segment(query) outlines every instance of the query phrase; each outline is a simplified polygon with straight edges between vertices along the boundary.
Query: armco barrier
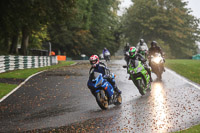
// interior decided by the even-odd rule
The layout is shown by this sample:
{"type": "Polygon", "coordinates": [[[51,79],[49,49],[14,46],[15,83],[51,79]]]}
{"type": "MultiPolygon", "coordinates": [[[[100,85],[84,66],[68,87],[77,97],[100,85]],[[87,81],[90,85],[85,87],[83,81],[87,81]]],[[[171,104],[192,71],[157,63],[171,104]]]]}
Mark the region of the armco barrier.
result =
{"type": "Polygon", "coordinates": [[[11,70],[19,69],[34,68],[42,67],[47,66],[53,65],[58,63],[56,56],[14,56],[10,55],[8,56],[0,56],[0,73],[5,72],[11,70]]]}

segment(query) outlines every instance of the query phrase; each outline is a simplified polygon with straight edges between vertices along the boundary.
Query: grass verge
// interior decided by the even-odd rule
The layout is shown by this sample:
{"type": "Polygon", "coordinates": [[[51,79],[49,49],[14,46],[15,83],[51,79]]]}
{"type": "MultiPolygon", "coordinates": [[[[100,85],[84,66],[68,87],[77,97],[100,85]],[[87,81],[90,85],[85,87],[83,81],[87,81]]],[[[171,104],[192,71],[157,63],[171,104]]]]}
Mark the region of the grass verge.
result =
{"type": "MultiPolygon", "coordinates": [[[[9,71],[4,73],[0,73],[0,78],[8,78],[21,79],[25,79],[32,75],[33,74],[34,74],[41,71],[50,69],[54,69],[60,67],[67,66],[72,64],[76,62],[70,61],[60,61],[57,65],[47,66],[48,67],[34,68],[29,69],[17,70],[9,71]]],[[[12,84],[0,83],[0,99],[11,91],[16,87],[17,87],[17,84],[12,84]]]]}
{"type": "MultiPolygon", "coordinates": [[[[165,66],[176,72],[181,75],[191,80],[192,81],[197,83],[200,84],[200,61],[196,60],[184,60],[175,59],[171,60],[166,60],[165,66]]],[[[197,126],[194,126],[188,129],[180,131],[174,132],[177,133],[200,133],[200,125],[195,125],[197,126]]]]}
{"type": "Polygon", "coordinates": [[[177,133],[200,133],[200,125],[195,125],[197,126],[194,126],[188,129],[180,131],[174,132],[177,133]]]}
{"type": "Polygon", "coordinates": [[[47,66],[48,67],[34,68],[27,69],[17,70],[9,71],[4,73],[0,73],[0,78],[12,78],[21,79],[25,79],[31,75],[38,72],[49,69],[52,69],[60,67],[69,65],[75,63],[72,61],[60,61],[57,65],[47,66]]]}
{"type": "Polygon", "coordinates": [[[200,84],[200,61],[198,60],[189,60],[183,59],[185,60],[179,59],[168,60],[170,59],[166,60],[165,66],[176,72],[181,75],[191,80],[192,81],[197,83],[200,84]]]}
{"type": "Polygon", "coordinates": [[[16,84],[12,84],[0,83],[0,98],[1,98],[7,94],[11,91],[16,87],[18,86],[16,84]]]}

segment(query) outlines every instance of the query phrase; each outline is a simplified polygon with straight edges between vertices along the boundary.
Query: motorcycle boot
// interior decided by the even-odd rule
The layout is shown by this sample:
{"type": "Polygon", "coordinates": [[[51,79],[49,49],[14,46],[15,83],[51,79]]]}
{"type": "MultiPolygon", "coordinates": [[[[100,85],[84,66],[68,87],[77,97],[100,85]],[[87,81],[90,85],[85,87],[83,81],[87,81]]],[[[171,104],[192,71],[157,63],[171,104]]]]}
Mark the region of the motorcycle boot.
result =
{"type": "Polygon", "coordinates": [[[151,72],[150,68],[145,68],[150,76],[150,82],[153,82],[152,75],[151,77],[151,72]]]}
{"type": "Polygon", "coordinates": [[[115,80],[110,78],[110,80],[109,80],[114,89],[114,91],[118,93],[119,94],[123,93],[118,89],[118,88],[115,82],[115,80]]]}
{"type": "Polygon", "coordinates": [[[123,93],[117,88],[119,87],[114,87],[114,90],[119,94],[123,93]]]}

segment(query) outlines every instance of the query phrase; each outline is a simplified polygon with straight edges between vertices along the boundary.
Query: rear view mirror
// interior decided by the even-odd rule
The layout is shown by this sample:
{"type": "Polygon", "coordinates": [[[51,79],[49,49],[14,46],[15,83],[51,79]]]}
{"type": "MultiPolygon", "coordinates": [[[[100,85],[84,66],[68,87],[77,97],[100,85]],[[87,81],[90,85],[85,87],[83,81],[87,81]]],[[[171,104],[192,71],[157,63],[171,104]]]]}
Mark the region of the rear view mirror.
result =
{"type": "Polygon", "coordinates": [[[127,66],[125,65],[123,65],[123,68],[127,68],[127,66]]]}

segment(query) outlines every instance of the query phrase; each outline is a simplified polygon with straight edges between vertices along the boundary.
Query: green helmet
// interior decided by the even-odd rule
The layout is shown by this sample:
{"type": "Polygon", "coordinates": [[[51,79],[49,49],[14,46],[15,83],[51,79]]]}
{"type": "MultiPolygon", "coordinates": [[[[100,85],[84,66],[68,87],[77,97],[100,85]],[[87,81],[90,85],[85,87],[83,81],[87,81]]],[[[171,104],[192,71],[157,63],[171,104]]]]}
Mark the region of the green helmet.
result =
{"type": "Polygon", "coordinates": [[[134,47],[130,47],[129,51],[129,55],[132,59],[136,54],[136,48],[134,47]]]}

